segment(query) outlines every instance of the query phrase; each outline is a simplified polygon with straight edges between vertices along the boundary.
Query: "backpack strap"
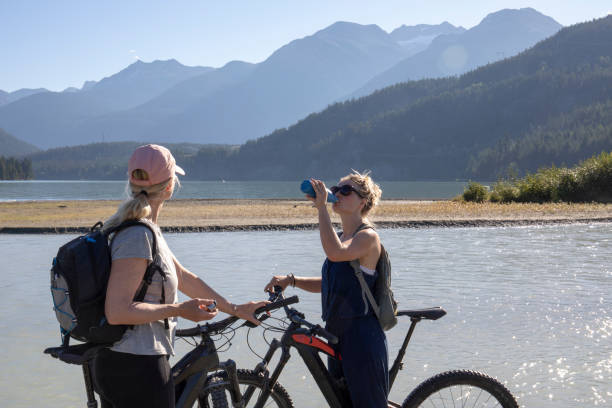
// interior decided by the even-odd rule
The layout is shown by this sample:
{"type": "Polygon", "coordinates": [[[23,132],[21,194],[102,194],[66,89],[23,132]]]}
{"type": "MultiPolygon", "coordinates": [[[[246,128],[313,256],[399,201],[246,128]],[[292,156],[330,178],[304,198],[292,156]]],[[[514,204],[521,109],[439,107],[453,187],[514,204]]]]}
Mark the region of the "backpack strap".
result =
{"type": "Polygon", "coordinates": [[[358,260],[354,260],[350,262],[350,263],[359,282],[362,290],[362,296],[364,299],[365,306],[365,314],[367,314],[368,308],[368,302],[365,301],[365,298],[367,298],[374,312],[378,319],[380,319],[380,308],[376,302],[372,293],[363,276],[363,271],[362,271],[358,260]]]}
{"type": "MultiPolygon", "coordinates": [[[[368,303],[366,299],[368,300],[377,318],[380,319],[380,308],[375,300],[371,290],[365,281],[358,258],[354,260],[350,261],[350,266],[351,265],[354,271],[355,275],[357,279],[360,284],[362,291],[362,296],[364,300],[365,308],[364,314],[367,314],[368,310],[368,303]]],[[[374,229],[370,224],[362,223],[353,234],[352,237],[353,237],[360,231],[367,229],[374,229]]]]}
{"type": "MultiPolygon", "coordinates": [[[[165,304],[165,283],[167,280],[167,275],[160,266],[160,261],[156,234],[150,225],[139,220],[131,219],[133,220],[126,220],[119,225],[110,229],[106,234],[116,233],[126,228],[139,225],[147,228],[152,232],[153,241],[152,256],[153,260],[147,267],[138,291],[137,292],[133,300],[137,302],[142,302],[144,299],[149,286],[151,285],[153,276],[157,272],[162,278],[162,286],[160,304],[165,304]]],[[[165,329],[169,331],[169,323],[167,318],[165,318],[164,323],[165,329]]]]}

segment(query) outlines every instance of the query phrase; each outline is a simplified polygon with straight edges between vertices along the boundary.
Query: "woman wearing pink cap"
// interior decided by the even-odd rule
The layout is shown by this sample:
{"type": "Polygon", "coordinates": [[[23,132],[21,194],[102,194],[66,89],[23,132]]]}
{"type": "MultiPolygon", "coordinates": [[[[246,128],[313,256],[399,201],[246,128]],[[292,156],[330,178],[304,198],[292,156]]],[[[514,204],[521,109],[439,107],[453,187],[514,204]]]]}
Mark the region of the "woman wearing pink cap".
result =
{"type": "Polygon", "coordinates": [[[145,407],[175,407],[174,388],[168,357],[174,354],[173,345],[177,318],[182,317],[195,322],[212,319],[219,310],[258,323],[253,317],[254,311],[267,302],[252,302],[236,305],[229,302],[194,274],[181,265],[168,247],[158,226],[157,221],[164,202],[171,197],[178,180],[176,174],[185,175],[184,171],[176,165],[175,160],[169,150],[162,146],[150,144],[137,148],[129,160],[129,180],[128,191],[131,198],[120,206],[116,213],[106,221],[104,228],[116,226],[127,220],[139,220],[145,222],[150,228],[140,225],[135,225],[122,229],[112,238],[111,247],[112,263],[105,304],[106,317],[111,324],[131,325],[120,340],[111,347],[100,352],[94,362],[94,379],[96,391],[100,394],[102,408],[145,407]],[[152,262],[155,244],[157,245],[157,261],[163,273],[155,273],[142,303],[133,300],[139,288],[148,265],[152,262]],[[178,303],[178,289],[192,299],[178,303]],[[218,309],[209,312],[206,307],[213,303],[214,298],[218,309]]]}

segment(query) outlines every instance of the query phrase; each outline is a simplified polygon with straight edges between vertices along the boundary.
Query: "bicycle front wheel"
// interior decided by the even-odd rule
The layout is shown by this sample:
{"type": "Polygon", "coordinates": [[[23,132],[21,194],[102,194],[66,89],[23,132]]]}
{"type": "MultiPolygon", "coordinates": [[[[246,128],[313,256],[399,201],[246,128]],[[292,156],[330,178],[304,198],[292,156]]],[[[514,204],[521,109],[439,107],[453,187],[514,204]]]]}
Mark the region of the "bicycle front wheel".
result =
{"type": "Polygon", "coordinates": [[[482,373],[464,370],[459,370],[442,373],[423,381],[405,400],[401,408],[434,407],[460,407],[491,408],[495,407],[508,408],[519,408],[517,403],[507,388],[498,381],[482,373]]]}
{"type": "MultiPolygon", "coordinates": [[[[229,392],[230,385],[225,372],[219,372],[209,379],[206,384],[201,393],[198,401],[201,408],[227,408],[232,406],[230,391],[229,392]]],[[[240,369],[237,371],[241,394],[246,398],[244,408],[253,407],[257,401],[259,395],[263,392],[265,379],[262,375],[257,375],[254,371],[240,369]]],[[[293,408],[293,404],[289,395],[282,385],[276,383],[272,390],[270,396],[263,407],[293,408]]]]}

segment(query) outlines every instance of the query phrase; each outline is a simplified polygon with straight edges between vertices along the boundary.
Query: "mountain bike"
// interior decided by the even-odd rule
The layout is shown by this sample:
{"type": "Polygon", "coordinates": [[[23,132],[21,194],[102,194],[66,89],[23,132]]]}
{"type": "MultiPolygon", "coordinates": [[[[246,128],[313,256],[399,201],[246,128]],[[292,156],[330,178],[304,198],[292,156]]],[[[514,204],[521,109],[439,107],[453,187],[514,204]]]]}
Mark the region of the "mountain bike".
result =
{"type": "MultiPolygon", "coordinates": [[[[344,379],[337,380],[332,377],[321,359],[320,354],[334,358],[341,358],[333,347],[338,341],[337,337],[320,326],[307,321],[304,314],[286,304],[284,308],[286,316],[286,327],[267,327],[282,333],[281,340],[275,339],[269,343],[269,349],[260,363],[252,370],[224,370],[210,375],[204,386],[201,398],[204,407],[218,408],[235,407],[253,407],[258,408],[272,406],[283,408],[293,407],[292,400],[284,387],[278,383],[278,379],[290,357],[290,348],[296,349],[321,391],[330,408],[346,408],[352,406],[344,379]],[[279,361],[271,372],[268,367],[274,355],[280,348],[281,352],[279,361]]],[[[518,407],[514,397],[499,381],[479,372],[464,370],[455,370],[438,374],[424,381],[407,396],[401,405],[392,401],[388,401],[388,407],[416,408],[428,406],[435,407],[491,407],[514,408],[518,407]]],[[[391,388],[402,366],[402,362],[406,349],[417,323],[424,319],[436,320],[447,314],[441,307],[427,309],[398,311],[397,316],[410,318],[411,323],[397,356],[389,371],[389,384],[391,388]]],[[[273,303],[284,300],[281,287],[276,287],[270,298],[273,303]]]]}
{"type": "MultiPolygon", "coordinates": [[[[200,337],[200,341],[193,344],[194,348],[178,361],[172,368],[172,376],[175,386],[176,408],[199,407],[207,407],[216,406],[214,400],[208,401],[209,396],[205,391],[205,384],[211,384],[211,379],[208,373],[223,370],[227,378],[236,378],[236,365],[233,360],[219,361],[218,350],[211,336],[232,334],[236,329],[231,327],[240,318],[231,316],[223,320],[198,326],[188,329],[176,331],[176,337],[200,337]]],[[[46,348],[44,352],[66,363],[82,366],[87,398],[87,408],[94,408],[98,406],[95,396],[90,365],[92,360],[100,349],[110,345],[84,343],[75,345],[46,348]]],[[[297,302],[299,298],[295,296],[285,299],[280,299],[256,310],[256,315],[275,310],[297,302]]],[[[278,394],[287,395],[279,384],[271,387],[273,399],[278,394]]],[[[257,381],[241,374],[241,382],[257,381]]],[[[253,323],[246,321],[240,326],[256,327],[253,323]]],[[[264,321],[268,315],[264,314],[258,318],[264,321]]],[[[247,394],[243,392],[242,397],[246,398],[247,394]]]]}

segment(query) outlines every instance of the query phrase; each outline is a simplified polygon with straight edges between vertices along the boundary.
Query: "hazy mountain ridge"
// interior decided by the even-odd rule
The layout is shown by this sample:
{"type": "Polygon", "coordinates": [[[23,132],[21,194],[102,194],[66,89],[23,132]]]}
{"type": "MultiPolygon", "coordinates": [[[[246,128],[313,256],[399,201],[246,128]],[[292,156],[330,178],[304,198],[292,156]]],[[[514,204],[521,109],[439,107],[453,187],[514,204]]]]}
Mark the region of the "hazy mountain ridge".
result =
{"type": "Polygon", "coordinates": [[[436,37],[441,35],[458,34],[466,30],[462,27],[456,27],[446,21],[438,25],[421,24],[413,26],[409,26],[403,25],[394,30],[390,33],[391,37],[401,46],[405,49],[407,53],[406,58],[416,54],[426,49],[436,37]]]}
{"type": "Polygon", "coordinates": [[[106,129],[94,129],[86,133],[78,132],[79,126],[87,119],[141,104],[185,79],[208,72],[211,68],[184,66],[174,60],[148,63],[137,61],[118,73],[89,86],[84,90],[73,92],[49,92],[37,93],[0,107],[0,126],[25,141],[43,147],[76,144],[102,139],[106,129]]]}
{"type": "Polygon", "coordinates": [[[50,92],[44,88],[40,88],[32,89],[24,88],[11,92],[7,92],[0,89],[0,107],[9,104],[25,97],[39,93],[46,92],[50,92]]]}
{"type": "Polygon", "coordinates": [[[10,157],[15,156],[15,157],[24,156],[41,150],[35,146],[29,144],[18,139],[12,135],[0,128],[0,156],[10,157]]]}
{"type": "Polygon", "coordinates": [[[441,35],[435,38],[427,49],[400,62],[371,80],[350,96],[354,97],[364,96],[392,84],[412,80],[459,75],[483,65],[515,55],[558,31],[562,26],[551,18],[540,13],[533,9],[528,8],[517,10],[502,10],[488,15],[476,26],[463,32],[441,35]]]}
{"type": "Polygon", "coordinates": [[[405,54],[403,49],[385,32],[378,27],[339,22],[310,36],[293,41],[274,52],[268,59],[256,65],[237,61],[218,69],[181,82],[149,101],[129,110],[104,113],[71,123],[62,135],[65,144],[76,144],[94,140],[118,141],[123,140],[146,140],[152,137],[165,138],[167,142],[196,141],[214,143],[240,143],[265,134],[281,126],[287,126],[313,111],[320,110],[362,84],[372,76],[399,61],[405,54]],[[80,136],[89,134],[90,138],[79,142],[80,136]]]}

